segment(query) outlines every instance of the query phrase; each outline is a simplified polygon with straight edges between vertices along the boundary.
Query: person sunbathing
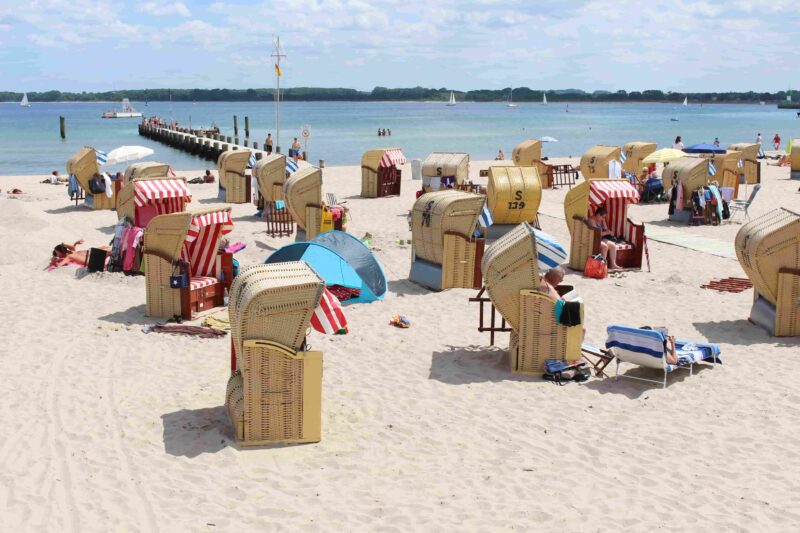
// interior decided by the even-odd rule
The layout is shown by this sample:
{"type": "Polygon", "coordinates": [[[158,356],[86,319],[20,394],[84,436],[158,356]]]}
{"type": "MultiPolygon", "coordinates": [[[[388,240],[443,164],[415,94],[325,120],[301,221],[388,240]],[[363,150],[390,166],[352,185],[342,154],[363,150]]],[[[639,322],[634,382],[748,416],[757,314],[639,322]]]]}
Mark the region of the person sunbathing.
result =
{"type": "Polygon", "coordinates": [[[565,275],[565,270],[561,267],[555,267],[548,270],[542,277],[539,286],[539,291],[546,294],[555,300],[562,299],[556,288],[563,280],[565,275]]]}
{"type": "Polygon", "coordinates": [[[767,165],[774,166],[779,166],[781,167],[790,165],[789,157],[787,155],[783,155],[774,163],[767,162],[767,165]]]}
{"type": "Polygon", "coordinates": [[[594,215],[587,217],[583,217],[579,215],[574,215],[573,219],[578,220],[586,224],[590,229],[599,231],[601,236],[600,249],[600,253],[609,266],[609,270],[621,270],[621,267],[617,264],[616,259],[618,248],[615,236],[609,227],[607,219],[607,209],[602,206],[597,208],[594,215]]]}
{"type": "MultiPolygon", "coordinates": [[[[54,247],[52,256],[48,268],[52,267],[55,268],[71,264],[76,264],[85,265],[88,261],[89,250],[80,250],[76,247],[85,241],[81,239],[71,245],[63,242],[54,247]]],[[[112,249],[108,246],[102,246],[98,248],[108,251],[112,249]]]]}
{"type": "Polygon", "coordinates": [[[667,336],[665,341],[666,353],[666,363],[673,365],[678,365],[678,360],[676,352],[676,345],[674,336],[667,336]]]}

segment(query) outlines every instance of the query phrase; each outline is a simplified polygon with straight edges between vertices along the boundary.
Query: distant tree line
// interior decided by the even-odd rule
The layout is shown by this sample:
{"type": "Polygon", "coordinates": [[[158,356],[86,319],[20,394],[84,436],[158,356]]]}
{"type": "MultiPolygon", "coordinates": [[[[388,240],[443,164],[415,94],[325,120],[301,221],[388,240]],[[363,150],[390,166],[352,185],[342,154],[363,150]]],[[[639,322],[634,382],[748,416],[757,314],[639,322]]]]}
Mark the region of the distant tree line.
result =
{"type": "MultiPolygon", "coordinates": [[[[687,96],[693,103],[757,103],[761,101],[776,103],[785,101],[787,92],[736,92],[682,93],[657,90],[631,91],[620,90],[615,92],[605,91],[587,92],[579,89],[541,90],[519,87],[513,89],[514,102],[540,102],[545,93],[549,102],[680,102],[687,96]]],[[[274,89],[261,88],[257,89],[147,89],[98,92],[71,92],[51,91],[27,93],[30,102],[77,102],[116,101],[126,97],[134,101],[238,101],[273,101],[274,89]]],[[[451,90],[446,88],[397,88],[375,87],[371,92],[344,88],[293,87],[281,90],[282,100],[291,101],[448,101],[451,90]]],[[[454,91],[458,101],[492,102],[508,100],[510,88],[495,90],[454,91]]],[[[20,102],[23,93],[0,91],[0,102],[20,102]]]]}

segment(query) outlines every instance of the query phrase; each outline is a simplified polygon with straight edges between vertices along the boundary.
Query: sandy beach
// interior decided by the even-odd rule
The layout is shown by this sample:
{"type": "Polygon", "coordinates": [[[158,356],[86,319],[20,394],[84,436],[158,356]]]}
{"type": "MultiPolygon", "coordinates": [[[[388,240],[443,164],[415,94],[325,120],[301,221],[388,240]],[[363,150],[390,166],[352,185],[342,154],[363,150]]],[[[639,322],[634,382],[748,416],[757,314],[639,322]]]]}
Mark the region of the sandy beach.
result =
{"type": "MultiPolygon", "coordinates": [[[[325,168],[323,192],[335,192],[351,210],[348,231],[358,237],[371,232],[374,250],[390,283],[384,301],[345,307],[351,333],[340,337],[311,332],[308,343],[324,352],[322,440],[319,444],[243,449],[237,447],[223,404],[230,368],[229,337],[210,340],[142,332],[143,326],[157,322],[145,316],[145,278],[112,273],[88,274],[71,266],[45,272],[53,245],[85,238],[87,247],[108,244],[116,219],[114,211],[94,211],[70,202],[65,187],[39,183],[43,177],[0,176],[0,287],[7,300],[0,310],[6,333],[0,352],[3,398],[0,409],[0,530],[9,531],[703,531],[795,531],[800,529],[800,398],[792,365],[800,353],[800,339],[775,338],[747,321],[753,291],[731,294],[699,288],[712,279],[745,276],[736,260],[649,239],[651,269],[597,281],[570,271],[565,282],[576,286],[585,303],[586,342],[603,346],[608,324],[667,326],[679,338],[718,343],[723,364],[670,374],[668,388],[628,380],[598,379],[562,387],[509,372],[506,333],[491,347],[488,333],[477,332],[478,305],[467,301],[476,290],[429,291],[408,280],[411,235],[405,218],[419,186],[404,166],[401,197],[361,199],[359,166],[325,168]],[[410,318],[411,329],[394,329],[387,322],[397,312],[410,318]],[[4,193],[14,186],[26,192],[14,197],[4,193]]],[[[230,237],[248,246],[236,256],[243,265],[262,262],[269,253],[294,238],[268,238],[252,204],[233,205],[234,230],[230,237]]],[[[800,182],[789,180],[789,169],[762,165],[762,190],[750,211],[752,217],[781,206],[800,212],[800,182]]],[[[677,231],[731,244],[740,224],[692,227],[668,223],[666,203],[632,206],[631,217],[661,230],[677,231]]],[[[541,228],[568,244],[561,189],[544,191],[540,214],[541,228]]],[[[193,206],[216,202],[217,185],[191,185],[193,206]]],[[[476,178],[491,162],[472,161],[471,174],[476,178]]],[[[642,376],[648,371],[623,365],[623,371],[642,376]]],[[[202,171],[177,171],[190,179],[202,171]]]]}

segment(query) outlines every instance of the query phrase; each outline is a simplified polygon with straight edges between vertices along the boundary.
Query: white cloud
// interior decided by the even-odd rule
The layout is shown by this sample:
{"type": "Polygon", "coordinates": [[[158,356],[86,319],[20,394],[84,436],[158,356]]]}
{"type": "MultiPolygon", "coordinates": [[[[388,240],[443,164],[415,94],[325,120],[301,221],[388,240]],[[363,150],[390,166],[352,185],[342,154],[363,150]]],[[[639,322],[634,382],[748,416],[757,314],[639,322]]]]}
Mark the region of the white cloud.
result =
{"type": "Polygon", "coordinates": [[[147,2],[140,6],[139,10],[146,13],[157,16],[162,16],[175,15],[185,17],[190,17],[191,13],[188,7],[182,2],[163,3],[155,2],[147,2]]]}

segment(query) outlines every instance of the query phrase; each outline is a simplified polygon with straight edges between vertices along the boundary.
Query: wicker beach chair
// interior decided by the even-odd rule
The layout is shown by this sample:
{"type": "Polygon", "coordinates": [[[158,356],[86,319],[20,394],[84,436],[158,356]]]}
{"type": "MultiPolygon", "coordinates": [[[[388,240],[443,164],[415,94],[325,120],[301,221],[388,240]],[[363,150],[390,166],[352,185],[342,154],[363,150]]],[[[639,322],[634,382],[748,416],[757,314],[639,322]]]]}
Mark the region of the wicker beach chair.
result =
{"type": "Polygon", "coordinates": [[[800,138],[792,140],[792,145],[790,153],[790,175],[791,179],[800,179],[800,138]]]}
{"type": "Polygon", "coordinates": [[[480,265],[485,239],[475,237],[474,234],[485,199],[484,195],[454,190],[446,190],[423,194],[416,200],[412,213],[412,261],[409,279],[424,286],[437,290],[452,288],[479,288],[481,282],[480,265]]]}
{"type": "Polygon", "coordinates": [[[430,192],[444,188],[451,184],[454,188],[469,180],[469,156],[467,153],[445,152],[435,152],[430,154],[423,162],[421,171],[423,183],[423,191],[430,192]]]}
{"type": "Polygon", "coordinates": [[[486,235],[487,240],[492,240],[501,236],[523,221],[538,227],[538,211],[542,196],[542,185],[539,173],[536,166],[493,166],[488,168],[487,203],[494,222],[487,228],[486,235]]]}
{"type": "Polygon", "coordinates": [[[246,203],[250,201],[251,197],[251,179],[246,173],[248,163],[251,153],[249,150],[228,150],[223,152],[219,155],[217,163],[219,176],[220,200],[230,203],[246,203]]]}
{"type": "Polygon", "coordinates": [[[640,169],[644,166],[642,160],[650,154],[655,151],[657,147],[656,143],[639,141],[634,141],[624,144],[621,148],[621,152],[624,156],[624,161],[622,161],[622,171],[628,173],[635,175],[639,175],[640,169]]]}
{"type": "Polygon", "coordinates": [[[255,162],[252,173],[256,179],[258,187],[258,195],[257,204],[259,208],[264,207],[264,202],[273,202],[283,200],[283,185],[286,178],[286,157],[281,154],[271,154],[255,162]]]}
{"type": "Polygon", "coordinates": [[[747,184],[761,183],[761,165],[757,158],[761,145],[754,143],[737,143],[729,146],[727,149],[733,151],[737,151],[741,153],[742,166],[741,171],[744,177],[744,182],[747,184]]]}
{"type": "Polygon", "coordinates": [[[789,336],[800,336],[800,213],[781,208],[769,212],[744,224],[736,235],[735,247],[738,260],[754,287],[754,301],[751,311],[750,320],[763,327],[776,337],[789,336]]]}
{"type": "Polygon", "coordinates": [[[637,270],[642,269],[643,251],[646,255],[646,243],[643,224],[637,224],[627,217],[628,204],[638,202],[639,194],[635,187],[627,180],[590,179],[582,182],[568,192],[564,201],[565,220],[570,234],[570,254],[568,266],[574,270],[583,271],[587,258],[600,252],[600,231],[591,229],[584,223],[573,218],[576,214],[582,217],[591,216],[599,206],[605,206],[608,213],[609,226],[614,234],[625,239],[627,244],[618,243],[617,262],[623,269],[637,270]]]}
{"type": "Polygon", "coordinates": [[[669,190],[678,183],[682,185],[684,204],[682,210],[691,211],[692,205],[691,195],[695,190],[708,184],[710,180],[709,173],[709,159],[700,157],[684,157],[671,162],[662,172],[662,179],[665,190],[669,190]]]}
{"type": "Polygon", "coordinates": [[[127,182],[120,191],[117,204],[117,213],[119,217],[125,217],[135,226],[145,228],[151,219],[156,216],[184,211],[187,203],[191,201],[191,193],[188,188],[185,178],[151,177],[136,177],[127,182]]]}
{"type": "Polygon", "coordinates": [[[361,196],[367,198],[394,196],[400,195],[401,185],[401,171],[399,167],[408,161],[400,148],[388,148],[367,151],[363,154],[361,162],[362,183],[361,190],[361,196]]]}
{"type": "Polygon", "coordinates": [[[124,172],[123,181],[123,186],[128,184],[132,180],[137,178],[160,177],[169,177],[170,165],[163,163],[151,161],[139,162],[129,165],[124,172]]]}
{"type": "Polygon", "coordinates": [[[609,179],[609,162],[620,160],[621,147],[596,145],[583,154],[580,161],[580,171],[585,180],[594,179],[609,179]]]}
{"type": "Polygon", "coordinates": [[[536,168],[543,188],[552,188],[554,185],[554,178],[553,167],[542,160],[542,141],[535,139],[529,139],[521,142],[512,149],[512,154],[511,158],[516,166],[528,167],[532,166],[536,168]]]}
{"type": "Polygon", "coordinates": [[[105,209],[114,209],[116,206],[116,196],[112,187],[110,198],[106,192],[100,193],[92,193],[89,186],[89,182],[96,174],[100,173],[100,167],[97,158],[97,153],[95,149],[91,147],[85,147],[78,150],[67,162],[67,173],[75,175],[77,181],[85,196],[86,204],[91,206],[94,210],[105,209]]]}
{"type": "Polygon", "coordinates": [[[156,216],[150,220],[144,234],[144,246],[147,304],[147,316],[166,317],[180,316],[191,320],[193,313],[210,309],[224,304],[224,292],[230,285],[233,276],[232,255],[218,250],[221,237],[231,231],[233,226],[230,216],[230,207],[210,207],[201,209],[156,216]]]}
{"type": "Polygon", "coordinates": [[[304,443],[321,441],[322,351],[306,351],[305,336],[311,318],[322,296],[325,282],[303,261],[254,266],[243,269],[232,285],[229,309],[233,350],[236,354],[226,392],[225,405],[239,445],[250,446],[284,443],[304,443]]]}
{"type": "Polygon", "coordinates": [[[297,226],[297,241],[303,241],[312,239],[320,233],[323,207],[322,202],[322,174],[320,169],[313,167],[307,167],[294,172],[284,183],[283,192],[286,204],[297,226]]]}
{"type": "MultiPolygon", "coordinates": [[[[532,226],[527,223],[522,223],[488,247],[482,261],[482,269],[486,291],[493,304],[511,329],[509,353],[511,371],[522,374],[541,375],[544,371],[545,359],[555,359],[572,362],[580,360],[583,330],[580,325],[568,327],[556,322],[555,315],[556,302],[548,295],[538,291],[539,278],[535,232],[532,226]]],[[[583,314],[583,304],[580,304],[581,322],[583,314]]]]}

